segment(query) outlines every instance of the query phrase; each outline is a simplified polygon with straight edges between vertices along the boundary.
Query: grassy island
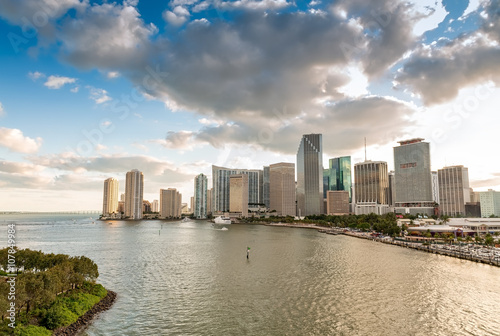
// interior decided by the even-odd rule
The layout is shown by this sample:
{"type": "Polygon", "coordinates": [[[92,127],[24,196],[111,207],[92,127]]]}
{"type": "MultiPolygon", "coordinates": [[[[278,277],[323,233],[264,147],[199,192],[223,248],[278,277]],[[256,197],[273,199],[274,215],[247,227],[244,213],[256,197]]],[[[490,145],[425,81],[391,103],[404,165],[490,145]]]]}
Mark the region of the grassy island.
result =
{"type": "Polygon", "coordinates": [[[45,254],[40,251],[34,251],[27,249],[14,251],[7,249],[0,250],[0,311],[1,318],[0,325],[0,334],[25,336],[46,335],[56,335],[69,330],[73,333],[90,321],[89,312],[97,313],[110,307],[116,295],[95,282],[99,274],[97,265],[90,259],[84,256],[76,257],[60,254],[45,254]],[[92,308],[105,299],[109,302],[96,310],[92,308]],[[12,261],[12,254],[15,258],[15,270],[12,261]]]}

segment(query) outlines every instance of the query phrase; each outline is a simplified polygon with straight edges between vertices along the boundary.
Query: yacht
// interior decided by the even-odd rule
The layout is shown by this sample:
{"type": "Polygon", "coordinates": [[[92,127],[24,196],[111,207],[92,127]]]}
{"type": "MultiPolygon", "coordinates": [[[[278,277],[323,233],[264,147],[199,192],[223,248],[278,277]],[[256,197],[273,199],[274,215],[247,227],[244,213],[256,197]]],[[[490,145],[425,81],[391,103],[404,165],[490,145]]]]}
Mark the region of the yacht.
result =
{"type": "Polygon", "coordinates": [[[215,224],[221,224],[226,225],[231,224],[231,219],[228,217],[219,216],[215,218],[214,221],[215,224]]]}

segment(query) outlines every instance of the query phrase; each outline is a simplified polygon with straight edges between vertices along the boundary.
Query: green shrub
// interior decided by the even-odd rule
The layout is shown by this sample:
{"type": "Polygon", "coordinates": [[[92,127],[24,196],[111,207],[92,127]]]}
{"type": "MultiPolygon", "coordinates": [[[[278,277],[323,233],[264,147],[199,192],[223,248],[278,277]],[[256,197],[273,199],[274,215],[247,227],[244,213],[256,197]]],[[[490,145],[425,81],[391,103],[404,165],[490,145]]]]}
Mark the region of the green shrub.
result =
{"type": "Polygon", "coordinates": [[[64,303],[60,301],[56,301],[56,303],[49,308],[45,317],[43,321],[43,325],[47,328],[52,330],[62,326],[66,326],[72,324],[78,319],[78,315],[71,311],[64,303]]]}
{"type": "Polygon", "coordinates": [[[27,326],[19,326],[15,328],[14,335],[17,336],[49,336],[53,333],[52,332],[43,327],[31,325],[27,326]]]}

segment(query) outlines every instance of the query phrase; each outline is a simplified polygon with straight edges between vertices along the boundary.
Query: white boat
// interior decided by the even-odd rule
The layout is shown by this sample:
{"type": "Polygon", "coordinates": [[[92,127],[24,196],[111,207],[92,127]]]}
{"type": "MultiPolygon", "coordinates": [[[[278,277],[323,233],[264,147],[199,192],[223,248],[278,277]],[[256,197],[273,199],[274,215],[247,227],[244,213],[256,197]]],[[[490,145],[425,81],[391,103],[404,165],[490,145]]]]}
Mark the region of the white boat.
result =
{"type": "Polygon", "coordinates": [[[231,219],[228,217],[219,216],[215,218],[214,221],[215,224],[221,224],[226,225],[231,224],[231,219]]]}

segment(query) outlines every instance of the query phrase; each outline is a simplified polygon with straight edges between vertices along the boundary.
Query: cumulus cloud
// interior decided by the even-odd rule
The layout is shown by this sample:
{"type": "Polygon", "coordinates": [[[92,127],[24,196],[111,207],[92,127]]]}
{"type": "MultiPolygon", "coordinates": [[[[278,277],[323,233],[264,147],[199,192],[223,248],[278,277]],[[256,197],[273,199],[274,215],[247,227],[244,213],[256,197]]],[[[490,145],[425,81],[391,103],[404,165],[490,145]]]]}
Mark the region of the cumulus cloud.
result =
{"type": "Polygon", "coordinates": [[[177,6],[171,11],[167,10],[163,12],[163,17],[166,22],[174,26],[179,26],[185,23],[188,19],[190,15],[189,11],[183,7],[181,6],[177,6]]]}
{"type": "Polygon", "coordinates": [[[367,96],[361,99],[347,99],[323,109],[317,109],[315,113],[303,114],[294,118],[287,118],[286,111],[276,115],[275,120],[255,119],[253,123],[247,122],[226,123],[222,125],[208,126],[197,132],[169,132],[164,144],[169,148],[184,149],[207,143],[217,148],[223,148],[229,144],[254,144],[257,148],[286,154],[296,154],[298,140],[297,135],[309,133],[324,133],[324,152],[329,153],[334,153],[340,150],[350,151],[361,147],[365,136],[375,140],[374,144],[384,145],[404,136],[415,124],[410,117],[417,112],[414,106],[390,97],[367,96]],[[399,127],[402,123],[407,127],[399,127]]]}
{"type": "Polygon", "coordinates": [[[39,172],[39,171],[43,170],[43,166],[35,165],[30,163],[18,162],[14,162],[2,160],[0,160],[0,172],[8,173],[13,174],[23,174],[39,172]]]}
{"type": "Polygon", "coordinates": [[[90,93],[90,99],[95,100],[93,101],[97,104],[102,104],[106,102],[111,100],[111,98],[106,90],[99,88],[95,88],[90,86],[86,87],[89,89],[90,93]]]}
{"type": "Polygon", "coordinates": [[[35,139],[28,137],[24,136],[21,130],[17,129],[11,129],[3,127],[0,127],[0,146],[4,147],[14,152],[25,153],[33,153],[38,151],[42,144],[42,138],[38,137],[35,139]]]}
{"type": "Polygon", "coordinates": [[[52,75],[47,78],[47,80],[44,84],[44,86],[48,87],[50,89],[59,89],[65,85],[77,82],[75,78],[66,77],[62,76],[52,75]]]}

